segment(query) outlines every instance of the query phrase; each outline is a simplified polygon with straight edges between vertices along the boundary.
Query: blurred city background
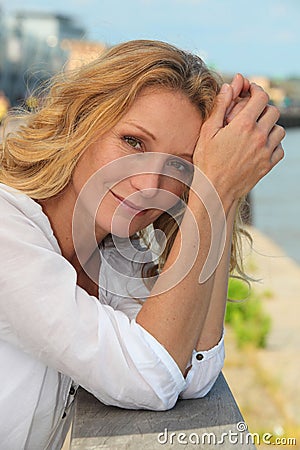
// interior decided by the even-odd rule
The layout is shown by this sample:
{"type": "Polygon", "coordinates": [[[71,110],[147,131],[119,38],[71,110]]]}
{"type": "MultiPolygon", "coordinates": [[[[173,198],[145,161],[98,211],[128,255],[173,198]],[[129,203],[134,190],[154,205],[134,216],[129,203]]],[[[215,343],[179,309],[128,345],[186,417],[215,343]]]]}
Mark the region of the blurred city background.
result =
{"type": "MultiPolygon", "coordinates": [[[[132,39],[161,39],[197,53],[228,82],[237,70],[264,87],[270,95],[270,101],[281,109],[281,122],[288,129],[284,144],[286,155],[283,161],[251,191],[251,225],[258,244],[257,254],[249,259],[249,269],[255,277],[265,279],[264,289],[261,293],[265,310],[272,324],[268,335],[262,344],[257,346],[256,353],[248,353],[248,361],[244,360],[243,354],[238,343],[229,342],[228,347],[234,346],[226,368],[226,376],[245,417],[253,431],[272,432],[283,435],[292,434],[299,436],[299,362],[298,358],[299,326],[294,321],[299,311],[300,249],[300,203],[299,199],[300,159],[300,3],[296,0],[255,0],[244,2],[237,0],[136,0],[124,2],[120,0],[78,0],[52,1],[30,0],[5,0],[0,3],[0,122],[10,107],[24,105],[30,109],[35,103],[34,90],[58,71],[71,69],[94,59],[106,48],[116,43],[132,39]],[[267,256],[261,260],[261,253],[267,256]]],[[[261,326],[257,320],[255,327],[261,326]]]]}

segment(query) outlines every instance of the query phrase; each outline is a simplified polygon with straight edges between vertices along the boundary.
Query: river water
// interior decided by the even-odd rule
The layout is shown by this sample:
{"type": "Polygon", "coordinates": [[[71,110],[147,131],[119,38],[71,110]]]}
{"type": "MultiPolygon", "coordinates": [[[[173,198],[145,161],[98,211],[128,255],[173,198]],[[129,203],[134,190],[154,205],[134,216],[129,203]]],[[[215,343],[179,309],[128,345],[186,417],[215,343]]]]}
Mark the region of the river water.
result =
{"type": "Polygon", "coordinates": [[[291,257],[300,264],[300,128],[288,128],[286,137],[283,142],[283,146],[285,151],[285,158],[264,178],[263,178],[253,190],[252,194],[253,206],[252,210],[253,220],[253,225],[267,235],[273,240],[291,257]]]}

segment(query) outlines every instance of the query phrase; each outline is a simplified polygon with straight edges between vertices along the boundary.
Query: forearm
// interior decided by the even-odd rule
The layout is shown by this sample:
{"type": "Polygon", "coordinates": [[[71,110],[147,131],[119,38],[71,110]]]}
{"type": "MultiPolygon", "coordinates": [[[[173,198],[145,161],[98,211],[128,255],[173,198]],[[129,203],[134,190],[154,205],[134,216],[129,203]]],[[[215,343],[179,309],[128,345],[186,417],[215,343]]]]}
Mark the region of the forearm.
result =
{"type": "MultiPolygon", "coordinates": [[[[203,328],[209,308],[214,282],[214,273],[208,274],[206,281],[199,283],[199,277],[204,267],[211,243],[211,220],[222,227],[224,215],[222,205],[211,198],[205,199],[210,205],[210,218],[205,207],[195,193],[191,191],[188,204],[198,228],[201,232],[199,249],[196,253],[196,258],[188,273],[178,282],[181,277],[180,272],[190,264],[191,256],[199,241],[199,237],[194,230],[194,223],[189,215],[185,214],[180,228],[181,232],[176,238],[164,268],[148,299],[137,316],[137,322],[149,332],[165,347],[175,360],[183,373],[192,352],[196,345],[203,328]]],[[[216,267],[218,260],[218,256],[222,250],[222,233],[218,233],[218,240],[214,254],[215,260],[211,261],[211,266],[216,267]]]]}
{"type": "Polygon", "coordinates": [[[208,312],[197,344],[196,349],[200,351],[207,350],[215,346],[219,341],[222,335],[224,324],[224,318],[226,307],[230,260],[232,236],[234,222],[236,213],[237,203],[234,203],[231,208],[227,217],[227,229],[226,242],[223,254],[215,273],[213,287],[208,312]]]}

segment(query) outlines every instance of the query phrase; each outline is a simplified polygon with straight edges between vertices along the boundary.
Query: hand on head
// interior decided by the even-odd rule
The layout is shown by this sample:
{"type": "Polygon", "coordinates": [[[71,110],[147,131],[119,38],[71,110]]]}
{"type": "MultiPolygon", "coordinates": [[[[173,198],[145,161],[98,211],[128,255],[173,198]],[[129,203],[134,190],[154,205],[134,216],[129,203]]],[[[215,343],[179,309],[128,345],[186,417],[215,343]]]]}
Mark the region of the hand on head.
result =
{"type": "Polygon", "coordinates": [[[284,156],[281,142],[285,135],[284,129],[276,124],[279,117],[279,112],[277,108],[268,104],[269,98],[266,92],[259,86],[250,82],[239,74],[234,79],[231,85],[224,84],[217,98],[212,114],[202,126],[200,137],[194,155],[194,164],[200,168],[210,179],[217,189],[220,195],[234,201],[247,194],[261,178],[269,172],[284,156]]]}

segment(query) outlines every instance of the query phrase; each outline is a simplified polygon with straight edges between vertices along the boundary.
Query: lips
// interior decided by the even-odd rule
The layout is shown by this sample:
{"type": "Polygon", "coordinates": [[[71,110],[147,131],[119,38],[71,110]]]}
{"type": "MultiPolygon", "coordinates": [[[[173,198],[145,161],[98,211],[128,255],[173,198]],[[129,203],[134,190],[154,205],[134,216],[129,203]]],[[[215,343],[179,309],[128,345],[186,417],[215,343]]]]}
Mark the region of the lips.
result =
{"type": "Polygon", "coordinates": [[[137,213],[144,213],[147,211],[142,207],[140,207],[122,197],[110,190],[110,191],[115,198],[124,206],[128,208],[130,210],[132,210],[137,213]]]}

